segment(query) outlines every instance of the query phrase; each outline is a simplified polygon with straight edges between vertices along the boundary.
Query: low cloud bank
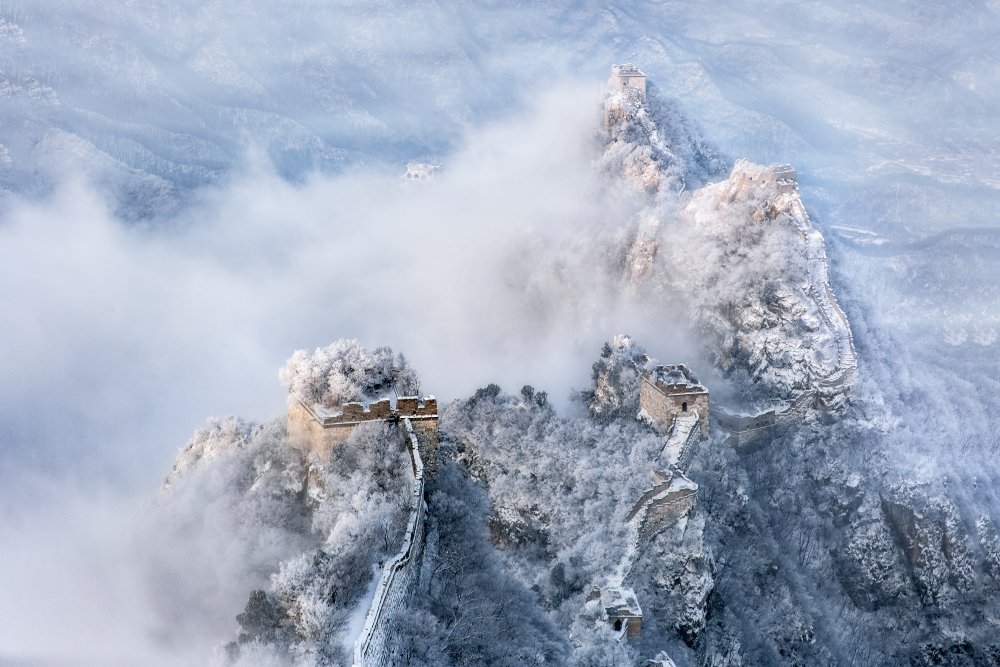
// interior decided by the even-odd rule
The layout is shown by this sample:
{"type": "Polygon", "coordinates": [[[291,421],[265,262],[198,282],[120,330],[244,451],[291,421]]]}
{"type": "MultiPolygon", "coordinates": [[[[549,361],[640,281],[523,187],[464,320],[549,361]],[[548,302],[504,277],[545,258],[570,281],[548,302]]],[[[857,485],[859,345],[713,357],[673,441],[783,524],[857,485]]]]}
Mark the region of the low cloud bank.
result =
{"type": "Polygon", "coordinates": [[[260,420],[282,414],[286,402],[276,371],[295,348],[313,348],[344,336],[401,350],[420,373],[424,388],[447,401],[494,381],[514,391],[527,382],[546,390],[566,408],[571,389],[583,387],[602,342],[623,328],[639,335],[655,353],[669,356],[677,343],[660,336],[671,327],[661,311],[653,319],[617,288],[617,275],[601,254],[600,239],[611,239],[638,205],[609,187],[591,168],[600,113],[598,90],[570,84],[541,97],[530,111],[469,135],[436,181],[404,183],[397,173],[358,171],[289,185],[265,161],[252,158],[228,186],[200,192],[198,202],[170,224],[139,229],[114,218],[100,191],[82,181],[67,182],[46,202],[11,205],[0,229],[0,296],[10,321],[0,334],[0,377],[0,424],[9,449],[0,473],[7,484],[0,503],[10,520],[0,525],[0,589],[5,591],[2,622],[13,638],[0,647],[10,657],[105,659],[155,660],[163,649],[176,661],[176,635],[192,630],[186,643],[202,648],[224,635],[249,585],[263,583],[238,551],[223,547],[239,530],[223,523],[206,497],[208,518],[186,533],[149,505],[149,494],[163,478],[176,450],[209,415],[233,413],[260,420]],[[193,628],[182,616],[167,619],[151,594],[171,595],[169,581],[147,581],[156,572],[184,578],[184,588],[206,590],[197,618],[218,618],[220,626],[193,628]],[[181,564],[196,546],[191,569],[161,567],[164,560],[181,564]],[[162,539],[149,539],[149,523],[163,529],[162,539]],[[206,558],[205,550],[219,547],[217,559],[206,558]]]}

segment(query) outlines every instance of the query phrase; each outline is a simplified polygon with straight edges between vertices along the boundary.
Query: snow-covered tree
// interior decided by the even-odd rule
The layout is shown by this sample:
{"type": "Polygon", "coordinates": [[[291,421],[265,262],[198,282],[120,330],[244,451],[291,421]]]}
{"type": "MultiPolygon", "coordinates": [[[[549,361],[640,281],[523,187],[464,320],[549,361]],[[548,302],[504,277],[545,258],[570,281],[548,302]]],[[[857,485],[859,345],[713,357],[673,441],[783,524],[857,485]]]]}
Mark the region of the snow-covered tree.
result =
{"type": "Polygon", "coordinates": [[[370,352],[355,339],[341,339],[326,347],[318,348],[311,354],[303,350],[297,350],[279,372],[279,378],[289,392],[289,399],[334,406],[351,401],[371,400],[383,397],[392,391],[404,396],[416,395],[420,392],[419,378],[402,354],[394,355],[390,347],[380,347],[370,352]]]}

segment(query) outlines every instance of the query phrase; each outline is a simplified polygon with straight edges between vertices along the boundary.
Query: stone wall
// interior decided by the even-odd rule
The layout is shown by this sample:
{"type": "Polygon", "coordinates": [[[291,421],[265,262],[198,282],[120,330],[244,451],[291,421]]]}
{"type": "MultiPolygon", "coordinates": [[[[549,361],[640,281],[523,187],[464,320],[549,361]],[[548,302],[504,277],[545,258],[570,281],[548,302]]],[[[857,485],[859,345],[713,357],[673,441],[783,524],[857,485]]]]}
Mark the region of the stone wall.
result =
{"type": "Polygon", "coordinates": [[[648,415],[660,432],[665,433],[669,431],[676,417],[685,412],[684,407],[688,413],[697,411],[700,423],[701,437],[707,439],[709,434],[709,393],[701,387],[696,389],[689,385],[667,385],[651,380],[645,373],[640,382],[640,409],[648,415]]]}
{"type": "Polygon", "coordinates": [[[432,417],[436,418],[438,414],[438,407],[436,398],[430,396],[425,398],[413,397],[398,397],[396,404],[396,411],[399,417],[432,417]]]}
{"type": "Polygon", "coordinates": [[[403,423],[409,443],[408,447],[414,479],[411,489],[411,510],[402,547],[396,556],[386,564],[371,603],[362,632],[355,642],[353,662],[353,667],[392,667],[402,662],[393,650],[392,636],[393,630],[388,621],[395,613],[404,609],[408,600],[418,585],[424,547],[426,506],[424,500],[424,467],[415,430],[409,419],[404,418],[403,423]]]}
{"type": "Polygon", "coordinates": [[[660,481],[641,496],[627,516],[626,521],[635,525],[639,538],[647,538],[659,532],[669,525],[692,512],[697,502],[698,486],[681,473],[676,471],[657,471],[656,478],[660,481]]]}
{"type": "Polygon", "coordinates": [[[432,418],[408,418],[416,435],[419,449],[427,475],[432,476],[438,472],[439,466],[439,439],[438,420],[436,415],[432,418]]]}
{"type": "Polygon", "coordinates": [[[367,404],[351,402],[332,409],[319,405],[309,406],[300,402],[294,402],[289,408],[287,425],[290,446],[306,454],[313,455],[321,461],[328,460],[332,449],[346,441],[356,426],[362,423],[377,421],[383,422],[410,419],[419,436],[420,453],[427,463],[428,474],[436,473],[438,466],[438,406],[435,397],[399,397],[394,410],[388,398],[367,404]]]}
{"type": "Polygon", "coordinates": [[[818,402],[819,396],[815,390],[802,391],[792,402],[778,409],[773,409],[751,415],[731,413],[722,408],[716,408],[715,415],[717,423],[722,430],[730,433],[730,442],[736,447],[750,449],[748,445],[757,445],[767,440],[775,427],[790,424],[802,419],[808,410],[818,402]]]}
{"type": "Polygon", "coordinates": [[[752,415],[732,414],[720,409],[716,414],[716,419],[720,428],[726,431],[733,432],[739,432],[753,430],[773,426],[776,422],[776,410],[770,410],[760,413],[752,415]]]}
{"type": "Polygon", "coordinates": [[[696,506],[698,489],[680,489],[666,494],[662,497],[657,497],[649,503],[643,520],[639,527],[640,536],[646,537],[656,534],[669,525],[690,514],[696,506]]]}
{"type": "Polygon", "coordinates": [[[323,460],[329,460],[331,449],[345,442],[350,435],[356,423],[329,426],[325,427],[304,404],[296,402],[289,407],[287,426],[290,446],[295,449],[307,454],[311,453],[323,460]]]}

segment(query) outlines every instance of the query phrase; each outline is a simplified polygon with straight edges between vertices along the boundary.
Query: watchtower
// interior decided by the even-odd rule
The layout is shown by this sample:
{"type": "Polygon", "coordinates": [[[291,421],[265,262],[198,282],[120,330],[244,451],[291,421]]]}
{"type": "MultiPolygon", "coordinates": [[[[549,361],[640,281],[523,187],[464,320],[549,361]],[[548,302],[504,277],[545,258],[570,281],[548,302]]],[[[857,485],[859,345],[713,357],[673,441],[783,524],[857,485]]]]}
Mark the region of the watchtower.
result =
{"type": "Polygon", "coordinates": [[[645,96],[646,91],[646,76],[636,65],[629,63],[612,65],[609,85],[613,90],[620,91],[636,90],[645,96]]]}
{"type": "Polygon", "coordinates": [[[652,421],[659,431],[667,432],[678,418],[697,415],[703,439],[707,439],[709,434],[709,392],[694,376],[684,364],[658,366],[654,369],[644,371],[640,383],[640,408],[652,421]]]}
{"type": "Polygon", "coordinates": [[[794,193],[797,189],[797,179],[795,170],[791,165],[783,164],[772,168],[772,172],[778,192],[782,194],[794,193]]]}
{"type": "Polygon", "coordinates": [[[629,588],[607,587],[600,590],[600,602],[605,611],[609,623],[614,631],[620,633],[622,637],[632,638],[640,636],[642,632],[643,613],[633,590],[629,588]]]}
{"type": "Polygon", "coordinates": [[[345,442],[358,425],[371,422],[397,422],[403,419],[409,420],[417,437],[421,456],[428,474],[436,473],[438,458],[438,406],[435,396],[419,397],[398,397],[394,404],[387,398],[369,403],[350,402],[331,409],[319,403],[309,405],[299,401],[293,402],[289,408],[287,425],[290,445],[304,453],[314,455],[321,459],[328,459],[333,448],[345,442]]]}

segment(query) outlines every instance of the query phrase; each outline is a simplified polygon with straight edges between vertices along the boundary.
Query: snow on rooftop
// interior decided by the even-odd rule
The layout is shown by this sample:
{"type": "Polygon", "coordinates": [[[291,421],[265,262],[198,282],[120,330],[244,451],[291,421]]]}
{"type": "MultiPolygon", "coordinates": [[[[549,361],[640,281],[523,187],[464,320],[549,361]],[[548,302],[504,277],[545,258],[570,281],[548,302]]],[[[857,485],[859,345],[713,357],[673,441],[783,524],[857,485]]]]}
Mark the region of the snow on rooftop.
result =
{"type": "Polygon", "coordinates": [[[652,370],[651,375],[653,379],[663,384],[670,385],[687,385],[700,387],[701,386],[697,379],[684,364],[678,364],[676,365],[663,365],[657,366],[652,370]]]}
{"type": "Polygon", "coordinates": [[[635,594],[631,588],[607,587],[601,590],[601,603],[609,615],[622,616],[642,616],[642,611],[635,594]]]}
{"type": "Polygon", "coordinates": [[[612,65],[612,73],[616,75],[629,77],[634,76],[645,76],[645,74],[635,65],[631,63],[625,63],[623,64],[618,64],[612,65]]]}

